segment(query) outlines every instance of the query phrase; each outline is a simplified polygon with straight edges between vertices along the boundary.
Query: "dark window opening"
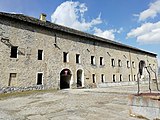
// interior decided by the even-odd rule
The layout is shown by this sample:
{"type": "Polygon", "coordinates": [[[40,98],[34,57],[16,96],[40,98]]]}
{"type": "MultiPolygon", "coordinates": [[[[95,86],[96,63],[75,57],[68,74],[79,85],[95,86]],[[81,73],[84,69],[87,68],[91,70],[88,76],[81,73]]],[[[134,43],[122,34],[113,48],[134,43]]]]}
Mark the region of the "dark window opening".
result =
{"type": "Polygon", "coordinates": [[[136,81],[136,75],[134,75],[134,81],[136,81]]]}
{"type": "Polygon", "coordinates": [[[101,78],[102,84],[104,81],[104,73],[103,75],[102,73],[101,78]]]}
{"type": "Polygon", "coordinates": [[[79,69],[77,72],[77,87],[82,87],[82,73],[83,71],[79,69]]]}
{"type": "Polygon", "coordinates": [[[9,57],[13,58],[17,58],[17,51],[18,47],[12,46],[11,49],[11,56],[9,57]]]}
{"type": "Polygon", "coordinates": [[[91,64],[94,65],[95,65],[95,57],[93,56],[91,56],[91,64]]]}
{"type": "Polygon", "coordinates": [[[76,63],[80,63],[80,54],[76,54],[76,63]]]}
{"type": "Polygon", "coordinates": [[[130,68],[130,64],[128,60],[127,63],[127,67],[130,68]]]}
{"type": "Polygon", "coordinates": [[[129,76],[129,82],[131,79],[129,74],[129,76]]]}
{"type": "Polygon", "coordinates": [[[116,82],[116,79],[114,74],[113,77],[113,82],[116,82]]]}
{"type": "Polygon", "coordinates": [[[43,50],[38,50],[38,60],[42,60],[43,58],[43,50]]]}
{"type": "Polygon", "coordinates": [[[67,52],[63,52],[63,62],[68,62],[68,53],[67,52]]]}
{"type": "Polygon", "coordinates": [[[97,82],[96,81],[95,74],[92,74],[93,83],[97,82]]]}
{"type": "Polygon", "coordinates": [[[122,81],[122,75],[120,75],[120,81],[122,81]]]}
{"type": "Polygon", "coordinates": [[[118,61],[118,67],[121,67],[122,65],[120,58],[118,61]]]}
{"type": "Polygon", "coordinates": [[[139,64],[139,72],[141,76],[143,74],[143,70],[145,67],[146,66],[145,61],[140,61],[139,64]]]}
{"type": "Polygon", "coordinates": [[[37,85],[42,85],[42,81],[43,73],[38,73],[37,76],[37,85]]]}
{"type": "Polygon", "coordinates": [[[100,57],[100,65],[104,65],[103,61],[103,57],[100,57]]]}
{"type": "Polygon", "coordinates": [[[113,67],[115,66],[115,62],[114,59],[111,59],[111,63],[113,67]]]}
{"type": "Polygon", "coordinates": [[[135,62],[133,60],[132,63],[133,68],[135,68],[135,62]]]}

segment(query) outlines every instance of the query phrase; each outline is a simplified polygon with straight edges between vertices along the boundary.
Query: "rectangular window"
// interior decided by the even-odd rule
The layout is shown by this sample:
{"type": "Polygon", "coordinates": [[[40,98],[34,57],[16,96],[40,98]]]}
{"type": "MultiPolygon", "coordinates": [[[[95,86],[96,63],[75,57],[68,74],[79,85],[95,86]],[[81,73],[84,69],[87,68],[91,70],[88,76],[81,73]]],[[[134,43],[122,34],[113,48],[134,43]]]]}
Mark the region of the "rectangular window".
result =
{"type": "Polygon", "coordinates": [[[104,62],[103,57],[100,57],[100,65],[104,65],[104,62]]]}
{"type": "Polygon", "coordinates": [[[115,67],[115,60],[113,59],[111,59],[111,63],[112,67],[115,67]]]}
{"type": "Polygon", "coordinates": [[[114,73],[113,76],[113,82],[116,82],[116,77],[114,73]]]}
{"type": "Polygon", "coordinates": [[[9,79],[8,86],[12,86],[16,85],[16,82],[15,84],[16,80],[17,73],[10,73],[9,79]]]}
{"type": "Polygon", "coordinates": [[[38,73],[37,76],[37,85],[42,85],[43,75],[43,73],[38,73]]]}
{"type": "Polygon", "coordinates": [[[122,81],[122,75],[120,75],[120,81],[122,81]]]}
{"type": "Polygon", "coordinates": [[[43,50],[38,50],[38,60],[42,60],[43,58],[43,50]]]}
{"type": "Polygon", "coordinates": [[[121,67],[122,65],[122,63],[120,59],[118,61],[118,67],[121,67]]]}
{"type": "Polygon", "coordinates": [[[127,63],[127,67],[130,68],[130,64],[128,60],[127,63]]]}
{"type": "Polygon", "coordinates": [[[129,74],[129,76],[129,82],[131,79],[129,74]]]}
{"type": "Polygon", "coordinates": [[[68,62],[68,53],[67,52],[63,52],[63,62],[68,62]]]}
{"type": "Polygon", "coordinates": [[[17,58],[18,54],[18,47],[14,46],[12,46],[11,49],[11,56],[9,57],[13,58],[17,58]]]}
{"type": "Polygon", "coordinates": [[[96,83],[96,78],[95,74],[92,74],[93,83],[96,83]]]}
{"type": "Polygon", "coordinates": [[[134,75],[134,81],[136,81],[136,75],[134,75]]]}
{"type": "Polygon", "coordinates": [[[76,63],[80,63],[80,54],[76,54],[76,63]]]}
{"type": "Polygon", "coordinates": [[[95,65],[95,57],[93,56],[91,56],[91,64],[94,65],[95,65]]]}
{"type": "Polygon", "coordinates": [[[105,78],[104,74],[101,74],[101,82],[104,83],[105,82],[105,78]]]}
{"type": "Polygon", "coordinates": [[[135,68],[135,63],[136,62],[132,61],[132,67],[135,68]]]}

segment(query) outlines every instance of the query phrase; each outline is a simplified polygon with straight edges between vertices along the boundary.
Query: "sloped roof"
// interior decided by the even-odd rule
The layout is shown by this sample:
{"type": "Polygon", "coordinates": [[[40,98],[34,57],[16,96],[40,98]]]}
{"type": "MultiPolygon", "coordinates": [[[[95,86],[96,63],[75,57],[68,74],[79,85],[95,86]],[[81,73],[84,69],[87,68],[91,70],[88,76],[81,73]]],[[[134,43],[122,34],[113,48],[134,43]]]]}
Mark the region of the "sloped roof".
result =
{"type": "Polygon", "coordinates": [[[40,20],[39,19],[28,16],[21,14],[16,14],[8,13],[0,12],[0,17],[7,17],[11,19],[18,20],[29,23],[44,27],[51,29],[57,30],[60,31],[71,34],[77,35],[79,36],[88,38],[93,39],[96,41],[100,41],[110,44],[123,48],[126,48],[127,49],[136,51],[148,54],[155,56],[157,56],[157,54],[143,50],[130,46],[114,41],[100,37],[90,34],[80,31],[70,28],[52,23],[48,21],[45,22],[40,20]]]}

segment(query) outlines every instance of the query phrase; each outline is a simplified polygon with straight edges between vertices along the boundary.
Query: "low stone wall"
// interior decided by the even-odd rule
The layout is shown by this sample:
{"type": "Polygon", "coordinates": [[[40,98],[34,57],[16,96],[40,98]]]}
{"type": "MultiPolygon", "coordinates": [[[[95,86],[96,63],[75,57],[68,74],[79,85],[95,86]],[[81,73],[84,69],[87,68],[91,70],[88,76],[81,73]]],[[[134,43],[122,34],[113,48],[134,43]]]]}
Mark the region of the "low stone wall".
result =
{"type": "Polygon", "coordinates": [[[41,90],[45,89],[43,85],[36,85],[36,86],[22,87],[12,87],[2,88],[0,89],[0,93],[7,93],[16,92],[20,92],[32,90],[41,90]]]}
{"type": "Polygon", "coordinates": [[[128,102],[129,108],[129,114],[132,116],[142,118],[154,120],[160,120],[160,93],[142,93],[144,94],[136,95],[130,95],[129,98],[129,104],[128,102]]]}
{"type": "MultiPolygon", "coordinates": [[[[97,85],[97,87],[102,88],[110,87],[115,86],[124,86],[133,85],[137,85],[137,81],[130,81],[128,82],[118,82],[112,83],[114,82],[108,83],[109,82],[103,83],[101,83],[97,85]]],[[[147,81],[140,81],[140,84],[146,84],[149,82],[147,81]]]]}

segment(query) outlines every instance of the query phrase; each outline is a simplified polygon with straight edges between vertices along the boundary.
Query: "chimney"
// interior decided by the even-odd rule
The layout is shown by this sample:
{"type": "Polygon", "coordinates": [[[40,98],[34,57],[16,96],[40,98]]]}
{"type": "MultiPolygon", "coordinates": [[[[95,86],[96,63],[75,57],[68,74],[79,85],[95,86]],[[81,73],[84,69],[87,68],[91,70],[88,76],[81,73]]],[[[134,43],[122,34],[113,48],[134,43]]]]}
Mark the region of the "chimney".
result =
{"type": "Polygon", "coordinates": [[[41,14],[40,15],[40,20],[46,22],[46,17],[47,15],[43,13],[41,14]]]}

